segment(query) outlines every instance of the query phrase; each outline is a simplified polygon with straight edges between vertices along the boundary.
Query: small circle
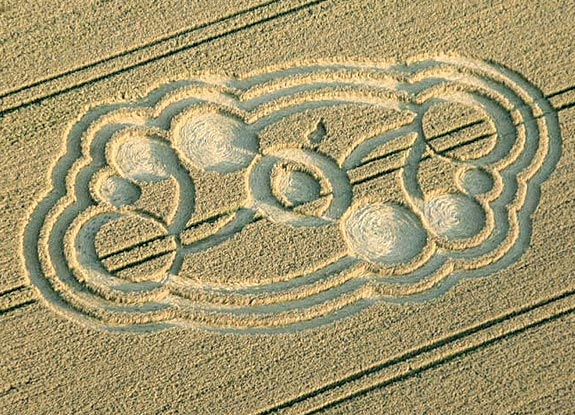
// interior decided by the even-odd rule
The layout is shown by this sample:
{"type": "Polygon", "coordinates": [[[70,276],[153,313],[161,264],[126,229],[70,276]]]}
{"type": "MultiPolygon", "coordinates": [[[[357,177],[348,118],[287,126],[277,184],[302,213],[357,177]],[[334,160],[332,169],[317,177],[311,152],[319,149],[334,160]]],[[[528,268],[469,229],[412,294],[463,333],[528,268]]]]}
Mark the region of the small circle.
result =
{"type": "Polygon", "coordinates": [[[318,199],[321,194],[321,186],[317,179],[307,172],[295,170],[286,170],[282,169],[279,173],[272,178],[272,187],[274,193],[285,206],[293,206],[302,205],[318,199]]]}
{"type": "Polygon", "coordinates": [[[464,171],[459,177],[460,183],[463,190],[470,195],[474,196],[487,193],[493,189],[494,185],[494,181],[490,173],[481,168],[473,168],[464,171]]]}
{"type": "Polygon", "coordinates": [[[197,168],[207,171],[211,171],[224,174],[236,172],[247,167],[259,151],[259,144],[258,137],[252,129],[242,121],[219,113],[207,113],[186,121],[175,129],[175,146],[189,162],[197,168]]]}
{"type": "Polygon", "coordinates": [[[386,265],[398,265],[408,262],[422,252],[426,244],[427,235],[418,217],[406,207],[393,203],[374,203],[363,206],[351,213],[343,222],[343,229],[346,240],[355,255],[375,264],[386,265]]]}
{"type": "Polygon", "coordinates": [[[340,168],[334,160],[318,152],[306,149],[289,148],[291,149],[281,149],[259,158],[251,166],[247,177],[249,189],[254,207],[266,216],[271,221],[281,223],[288,223],[295,226],[324,226],[332,223],[343,215],[351,203],[352,193],[350,182],[346,172],[340,168]],[[284,205],[273,192],[272,173],[277,164],[286,162],[299,164],[314,172],[315,177],[320,177],[326,182],[331,194],[331,199],[328,207],[321,217],[301,214],[284,205]]]}
{"type": "Polygon", "coordinates": [[[171,166],[174,162],[170,148],[166,145],[151,139],[144,136],[131,136],[124,139],[118,146],[115,155],[115,161],[121,174],[129,179],[147,182],[160,181],[170,177],[171,166]]]}
{"type": "Polygon", "coordinates": [[[454,193],[436,196],[425,204],[424,213],[431,230],[438,235],[447,239],[458,240],[470,238],[478,234],[484,228],[486,219],[484,211],[482,207],[477,201],[470,197],[462,194],[454,193]]]}
{"type": "Polygon", "coordinates": [[[141,189],[133,183],[127,180],[117,176],[113,176],[105,179],[100,185],[99,192],[102,198],[114,206],[119,207],[126,205],[130,205],[136,202],[141,197],[141,189]]]}

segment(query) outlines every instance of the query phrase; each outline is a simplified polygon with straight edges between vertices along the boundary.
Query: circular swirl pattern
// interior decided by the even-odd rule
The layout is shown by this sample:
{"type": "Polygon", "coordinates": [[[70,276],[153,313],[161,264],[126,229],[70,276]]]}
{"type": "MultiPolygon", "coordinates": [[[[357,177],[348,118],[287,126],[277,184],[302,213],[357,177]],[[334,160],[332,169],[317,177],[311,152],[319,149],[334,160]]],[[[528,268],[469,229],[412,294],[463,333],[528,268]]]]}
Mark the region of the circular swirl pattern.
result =
{"type": "Polygon", "coordinates": [[[465,192],[473,196],[487,193],[493,189],[494,185],[494,181],[491,175],[484,169],[477,167],[475,168],[467,169],[460,175],[458,177],[460,185],[465,192]]]}
{"type": "Polygon", "coordinates": [[[312,327],[355,312],[375,301],[406,302],[433,299],[463,279],[483,277],[510,265],[527,248],[541,184],[558,162],[562,140],[556,114],[544,95],[522,77],[498,65],[457,57],[443,57],[382,66],[334,63],[287,67],[243,78],[212,81],[212,76],[163,86],[141,102],[93,108],[68,131],[67,152],[53,169],[53,190],[38,203],[25,230],[22,248],[31,282],[51,305],[65,316],[94,327],[109,330],[155,330],[173,326],[261,332],[312,327]],[[305,261],[291,260],[303,251],[315,254],[305,261]],[[291,226],[325,228],[294,230],[291,226]]]}
{"type": "Polygon", "coordinates": [[[346,240],[354,255],[373,263],[381,265],[395,265],[408,262],[421,253],[426,244],[427,236],[418,217],[408,209],[400,205],[392,203],[373,203],[364,206],[352,212],[343,222],[343,230],[346,240]]]}
{"type": "Polygon", "coordinates": [[[283,170],[272,178],[272,189],[275,190],[276,195],[285,206],[295,206],[304,204],[318,199],[321,194],[321,185],[316,179],[307,172],[295,170],[283,170]]]}
{"type": "MultiPolygon", "coordinates": [[[[334,160],[320,153],[305,149],[281,149],[260,158],[252,165],[248,175],[248,183],[254,207],[263,213],[271,221],[299,226],[321,226],[332,223],[340,218],[350,205],[352,195],[350,183],[346,173],[336,164],[334,160]],[[326,181],[332,196],[329,206],[321,217],[300,214],[287,207],[274,195],[272,183],[272,172],[278,163],[287,163],[301,164],[326,181]]],[[[304,178],[306,185],[310,185],[309,178],[304,178]]],[[[299,189],[304,192],[308,191],[299,189]]]]}
{"type": "Polygon", "coordinates": [[[130,136],[125,138],[119,143],[115,157],[115,162],[120,173],[127,178],[138,181],[149,182],[159,181],[169,178],[171,174],[171,167],[174,162],[171,149],[166,145],[151,139],[144,136],[130,136]]]}
{"type": "Polygon", "coordinates": [[[458,240],[470,238],[476,235],[483,229],[486,220],[484,211],[480,204],[472,198],[459,193],[450,193],[436,196],[426,203],[424,209],[424,213],[431,230],[439,236],[452,240],[458,240]]]}
{"type": "Polygon", "coordinates": [[[113,176],[105,179],[100,187],[99,192],[103,200],[105,200],[114,206],[118,207],[126,205],[130,205],[136,202],[140,198],[141,194],[139,187],[127,180],[117,176],[113,176]]]}
{"type": "Polygon", "coordinates": [[[251,162],[258,152],[259,148],[258,138],[248,125],[237,119],[217,113],[207,113],[186,121],[176,127],[174,139],[177,148],[181,153],[193,166],[202,170],[223,173],[232,173],[246,168],[251,162]]]}

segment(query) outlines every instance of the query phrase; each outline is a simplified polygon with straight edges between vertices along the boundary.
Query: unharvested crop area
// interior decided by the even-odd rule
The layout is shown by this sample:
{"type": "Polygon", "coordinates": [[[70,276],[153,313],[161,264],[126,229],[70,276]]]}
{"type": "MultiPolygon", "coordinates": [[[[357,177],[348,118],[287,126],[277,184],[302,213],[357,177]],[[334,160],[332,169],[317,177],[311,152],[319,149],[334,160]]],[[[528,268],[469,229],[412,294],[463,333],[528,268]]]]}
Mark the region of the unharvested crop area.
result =
{"type": "Polygon", "coordinates": [[[201,414],[568,413],[575,412],[575,284],[572,277],[575,260],[575,48],[571,35],[575,9],[569,2],[369,1],[301,0],[164,2],[104,0],[21,4],[10,0],[0,4],[0,209],[0,339],[0,413],[196,413],[201,414]]]}

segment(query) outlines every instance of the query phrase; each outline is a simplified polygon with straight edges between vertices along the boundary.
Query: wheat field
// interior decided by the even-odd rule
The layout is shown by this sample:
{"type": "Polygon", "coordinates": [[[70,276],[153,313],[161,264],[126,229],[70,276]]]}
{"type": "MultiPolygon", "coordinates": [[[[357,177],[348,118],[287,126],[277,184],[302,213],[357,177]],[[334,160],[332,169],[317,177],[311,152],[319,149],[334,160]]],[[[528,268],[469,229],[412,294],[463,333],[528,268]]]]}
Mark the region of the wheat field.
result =
{"type": "Polygon", "coordinates": [[[0,342],[0,414],[21,414],[570,414],[575,412],[575,184],[575,3],[557,2],[263,0],[174,2],[101,0],[34,2],[4,1],[0,3],[0,203],[0,342]]]}

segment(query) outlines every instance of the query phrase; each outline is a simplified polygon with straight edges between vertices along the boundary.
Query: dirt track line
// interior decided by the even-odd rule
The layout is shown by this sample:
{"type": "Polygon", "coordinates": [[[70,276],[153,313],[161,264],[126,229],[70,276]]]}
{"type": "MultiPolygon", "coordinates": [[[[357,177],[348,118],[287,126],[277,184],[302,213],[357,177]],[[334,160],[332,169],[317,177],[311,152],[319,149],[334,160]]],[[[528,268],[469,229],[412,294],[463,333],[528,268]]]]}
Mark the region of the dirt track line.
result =
{"type": "MultiPolygon", "coordinates": [[[[460,132],[472,127],[483,124],[485,121],[480,119],[475,121],[464,124],[454,128],[432,137],[427,140],[432,141],[441,138],[446,137],[452,134],[460,132]]],[[[359,167],[364,167],[372,163],[379,161],[388,157],[396,155],[401,153],[409,149],[409,145],[408,147],[397,149],[381,155],[369,158],[369,157],[362,160],[363,164],[359,167]]]]}
{"type": "Polygon", "coordinates": [[[176,251],[174,249],[170,249],[163,251],[146,256],[136,261],[110,268],[108,271],[118,273],[126,270],[143,264],[150,261],[164,257],[176,251]]]}
{"type": "Polygon", "coordinates": [[[157,241],[169,238],[170,235],[161,234],[146,240],[138,244],[128,246],[115,251],[113,251],[99,257],[99,260],[102,261],[109,258],[122,253],[129,253],[139,248],[157,241]]]}
{"type": "MultiPolygon", "coordinates": [[[[136,249],[148,243],[165,238],[169,237],[169,235],[160,235],[149,240],[144,241],[135,245],[123,248],[117,251],[108,253],[99,259],[103,260],[116,255],[136,249]]],[[[430,138],[430,141],[470,128],[480,123],[476,121],[458,127],[451,130],[430,138]]],[[[378,172],[378,173],[371,176],[354,181],[353,184],[359,184],[371,180],[400,169],[400,167],[378,172]]],[[[480,136],[454,145],[441,150],[439,153],[442,154],[451,150],[474,142],[484,138],[484,136],[480,136]]],[[[165,251],[150,258],[131,264],[122,265],[116,272],[121,271],[142,263],[146,260],[150,260],[167,254],[173,251],[165,251]]],[[[559,103],[555,104],[555,111],[558,112],[575,106],[575,101],[571,102],[567,101],[566,103],[559,103]]],[[[217,219],[220,214],[217,214],[205,219],[186,228],[185,231],[200,225],[217,219]]],[[[574,87],[547,94],[548,98],[567,94],[575,89],[574,87]]],[[[9,290],[0,294],[0,298],[13,292],[27,287],[24,285],[9,290]]],[[[388,156],[388,154],[367,160],[365,164],[371,163],[388,156]]],[[[533,118],[537,119],[547,115],[545,113],[533,118]]],[[[394,150],[395,153],[407,150],[405,149],[394,150]]],[[[425,159],[429,158],[429,156],[422,158],[425,159]]],[[[10,308],[6,309],[8,313],[10,308]]]]}
{"type": "MultiPolygon", "coordinates": [[[[351,185],[358,185],[384,176],[391,173],[401,170],[405,166],[400,166],[375,172],[373,174],[351,181],[351,185]]],[[[467,145],[472,144],[493,136],[495,133],[488,133],[490,134],[485,134],[466,140],[457,143],[440,151],[435,152],[442,155],[445,153],[452,150],[463,147],[467,145]]],[[[421,157],[421,162],[432,158],[431,154],[421,157]]],[[[409,149],[405,149],[402,151],[406,151],[409,149]]]]}
{"type": "Polygon", "coordinates": [[[562,110],[568,109],[574,107],[575,107],[575,102],[569,102],[571,103],[566,103],[556,108],[556,109],[558,112],[562,110]]]}
{"type": "Polygon", "coordinates": [[[4,309],[0,309],[0,316],[2,316],[16,310],[23,308],[32,304],[36,303],[38,301],[35,299],[31,299],[19,304],[14,305],[4,309]]]}
{"type": "Polygon", "coordinates": [[[221,32],[173,49],[125,67],[97,76],[88,79],[37,97],[0,110],[0,117],[14,112],[19,110],[72,91],[88,86],[131,70],[139,68],[185,51],[226,37],[252,28],[263,23],[267,23],[312,7],[328,1],[329,0],[314,0],[272,15],[251,22],[235,28],[221,32]]]}
{"type": "Polygon", "coordinates": [[[354,399],[372,391],[398,383],[452,361],[493,345],[501,341],[508,339],[532,329],[539,327],[566,316],[575,312],[575,305],[571,308],[533,322],[524,326],[494,337],[484,342],[467,347],[442,357],[442,358],[428,362],[409,372],[395,376],[379,383],[368,387],[325,404],[320,407],[302,414],[309,415],[316,414],[339,405],[344,402],[354,399]]]}
{"type": "Polygon", "coordinates": [[[1,292],[0,293],[0,297],[14,293],[24,289],[25,288],[29,287],[23,283],[22,285],[14,287],[5,291],[1,292]]]}
{"type": "Polygon", "coordinates": [[[137,47],[131,48],[107,57],[77,67],[30,83],[16,88],[0,94],[0,100],[17,94],[31,88],[35,87],[76,74],[76,73],[90,69],[103,64],[111,62],[119,58],[124,57],[137,52],[151,48],[199,30],[204,29],[216,24],[225,22],[232,19],[257,10],[266,8],[268,6],[282,0],[271,0],[259,4],[233,13],[212,21],[189,27],[166,36],[161,37],[152,41],[137,47]]]}
{"type": "Polygon", "coordinates": [[[35,292],[30,286],[23,284],[23,285],[16,287],[10,289],[0,293],[0,316],[23,307],[27,305],[37,301],[35,297],[35,292]]]}
{"type": "MultiPolygon", "coordinates": [[[[130,252],[140,247],[158,240],[170,237],[170,235],[159,235],[136,244],[107,253],[99,258],[104,260],[119,254],[130,252]]],[[[370,176],[352,181],[353,186],[359,184],[376,179],[385,175],[399,170],[403,166],[392,168],[377,172],[370,176]]],[[[184,231],[215,221],[229,213],[218,213],[186,227],[184,231]]],[[[441,138],[453,133],[463,131],[480,123],[474,122],[466,124],[431,138],[430,141],[441,138]]],[[[471,144],[487,137],[483,135],[478,137],[458,143],[444,149],[439,152],[441,154],[465,145],[471,144]]],[[[387,154],[371,159],[361,166],[362,167],[371,163],[387,157],[391,154],[387,154]]],[[[392,151],[392,153],[398,154],[405,151],[409,150],[409,146],[405,148],[392,151]]],[[[324,197],[331,195],[331,192],[320,195],[324,197]]],[[[421,159],[425,160],[430,158],[430,156],[426,156],[421,159]]],[[[488,136],[494,135],[490,133],[488,136]]]]}
{"type": "MultiPolygon", "coordinates": [[[[443,155],[452,150],[463,147],[466,145],[471,144],[496,135],[496,133],[488,133],[470,139],[464,140],[458,143],[440,150],[435,149],[430,143],[435,140],[477,125],[482,122],[476,121],[448,131],[428,139],[428,143],[435,153],[443,155]]],[[[394,172],[399,170],[404,166],[400,166],[376,172],[368,176],[352,181],[353,185],[361,184],[365,182],[370,181],[394,172]]],[[[366,162],[358,167],[362,167],[381,160],[393,154],[397,154],[401,152],[409,149],[409,147],[405,147],[407,148],[395,150],[389,154],[385,154],[372,159],[366,160],[366,162]]],[[[558,113],[563,110],[575,107],[575,101],[556,105],[554,112],[558,113]]],[[[546,98],[554,97],[575,90],[575,86],[573,88],[552,93],[546,96],[546,98]]],[[[537,116],[533,116],[533,120],[541,119],[551,112],[545,112],[537,116]]],[[[422,161],[432,158],[431,155],[427,155],[421,158],[422,161]]],[[[515,127],[526,123],[524,121],[519,123],[514,123],[515,127]]]]}
{"type": "Polygon", "coordinates": [[[400,355],[366,369],[357,372],[264,410],[255,414],[264,415],[296,410],[299,405],[307,407],[297,413],[315,414],[372,391],[410,378],[418,374],[441,365],[457,358],[489,346],[497,342],[560,318],[575,311],[575,305],[569,305],[566,309],[553,314],[545,316],[503,333],[497,333],[492,337],[464,347],[452,353],[441,355],[436,359],[431,359],[415,367],[407,361],[425,355],[460,342],[470,336],[477,334],[482,334],[487,330],[501,325],[506,322],[525,316],[535,311],[551,305],[555,305],[563,300],[572,300],[575,296],[575,288],[544,300],[508,312],[500,316],[464,329],[422,346],[417,347],[400,355]],[[385,369],[393,369],[397,366],[396,372],[401,372],[385,379],[373,381],[385,369]],[[338,389],[341,393],[316,407],[310,408],[314,401],[321,400],[322,396],[337,395],[338,389]],[[359,383],[352,392],[341,391],[344,387],[359,383]]]}
{"type": "Polygon", "coordinates": [[[565,94],[570,92],[575,91],[575,86],[568,86],[570,87],[566,87],[551,93],[547,95],[548,98],[552,98],[559,95],[565,94]]]}
{"type": "MultiPolygon", "coordinates": [[[[450,151],[489,138],[496,133],[488,133],[462,141],[440,150],[435,150],[439,155],[444,155],[450,151]]],[[[400,170],[404,166],[399,166],[375,172],[367,176],[350,181],[352,185],[359,185],[385,176],[400,170]]],[[[160,235],[155,237],[127,247],[108,253],[99,259],[103,260],[125,252],[129,252],[142,246],[160,239],[169,237],[169,235],[160,235]]],[[[472,128],[482,123],[482,120],[476,120],[429,138],[428,143],[455,133],[461,132],[469,128],[472,128]]],[[[369,164],[378,162],[387,157],[407,151],[411,147],[405,147],[367,160],[361,165],[356,168],[362,168],[369,164]]],[[[211,217],[185,228],[186,231],[207,222],[214,218],[211,217]]],[[[557,111],[575,106],[575,100],[574,102],[564,104],[554,110],[557,111]]],[[[532,118],[537,119],[545,117],[548,113],[544,113],[538,116],[532,118]]],[[[430,159],[431,155],[422,156],[422,161],[430,159]]],[[[555,96],[560,95],[560,93],[553,93],[547,96],[555,96]]],[[[321,196],[324,197],[329,196],[330,192],[321,196]]],[[[517,123],[514,125],[518,126],[525,123],[517,123]]]]}

